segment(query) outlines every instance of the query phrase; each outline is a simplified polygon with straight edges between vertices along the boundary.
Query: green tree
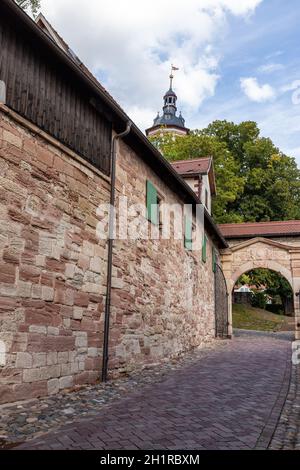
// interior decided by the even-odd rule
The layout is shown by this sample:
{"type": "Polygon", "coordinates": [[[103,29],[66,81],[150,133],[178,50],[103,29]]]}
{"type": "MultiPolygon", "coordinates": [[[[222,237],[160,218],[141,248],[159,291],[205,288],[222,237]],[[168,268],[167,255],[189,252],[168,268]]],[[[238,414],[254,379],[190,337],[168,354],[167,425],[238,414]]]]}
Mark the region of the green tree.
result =
{"type": "Polygon", "coordinates": [[[203,130],[203,134],[214,137],[224,143],[233,156],[238,168],[238,175],[244,178],[245,183],[243,193],[228,205],[229,212],[237,214],[245,221],[259,221],[300,219],[300,172],[294,159],[286,155],[277,148],[270,139],[261,137],[259,128],[255,122],[248,121],[237,124],[225,121],[215,121],[203,130]]]}
{"type": "Polygon", "coordinates": [[[33,15],[37,15],[38,11],[40,8],[40,0],[15,0],[18,5],[23,9],[26,10],[30,9],[31,10],[33,15]]]}
{"type": "Polygon", "coordinates": [[[262,268],[257,268],[241,276],[237,284],[246,284],[254,286],[258,289],[265,288],[265,293],[274,299],[279,296],[284,312],[288,314],[287,310],[289,302],[293,297],[293,292],[291,287],[289,283],[281,274],[271,270],[262,268]]]}
{"type": "Polygon", "coordinates": [[[216,175],[217,195],[213,202],[213,213],[217,221],[225,223],[234,221],[238,222],[243,220],[241,216],[228,209],[231,204],[243,193],[244,185],[244,177],[240,175],[238,166],[229,150],[224,142],[218,140],[216,137],[203,135],[201,131],[192,131],[187,137],[174,137],[166,135],[161,138],[151,139],[154,143],[170,161],[174,161],[182,159],[190,159],[208,156],[213,156],[216,175]]]}
{"type": "Polygon", "coordinates": [[[151,139],[170,161],[208,156],[213,156],[216,175],[217,195],[213,203],[213,214],[217,223],[300,219],[300,172],[294,159],[286,155],[277,148],[270,139],[261,137],[259,128],[255,122],[248,121],[237,124],[226,121],[215,121],[205,129],[193,131],[189,136],[173,138],[169,136],[151,139]]]}
{"type": "Polygon", "coordinates": [[[255,292],[252,294],[251,303],[252,306],[261,309],[266,309],[267,301],[268,300],[267,295],[263,292],[258,292],[255,292]]]}

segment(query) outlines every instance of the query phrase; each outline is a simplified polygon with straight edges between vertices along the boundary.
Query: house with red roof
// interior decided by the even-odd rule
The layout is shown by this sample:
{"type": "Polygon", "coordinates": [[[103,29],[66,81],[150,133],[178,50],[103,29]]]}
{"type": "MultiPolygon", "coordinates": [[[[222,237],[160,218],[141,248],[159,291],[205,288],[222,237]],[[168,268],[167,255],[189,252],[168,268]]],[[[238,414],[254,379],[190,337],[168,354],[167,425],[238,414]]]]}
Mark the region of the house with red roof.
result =
{"type": "Polygon", "coordinates": [[[204,157],[196,159],[183,160],[172,162],[172,166],[185,181],[195,192],[210,214],[212,209],[212,199],[216,194],[216,185],[213,161],[213,157],[204,157]]]}

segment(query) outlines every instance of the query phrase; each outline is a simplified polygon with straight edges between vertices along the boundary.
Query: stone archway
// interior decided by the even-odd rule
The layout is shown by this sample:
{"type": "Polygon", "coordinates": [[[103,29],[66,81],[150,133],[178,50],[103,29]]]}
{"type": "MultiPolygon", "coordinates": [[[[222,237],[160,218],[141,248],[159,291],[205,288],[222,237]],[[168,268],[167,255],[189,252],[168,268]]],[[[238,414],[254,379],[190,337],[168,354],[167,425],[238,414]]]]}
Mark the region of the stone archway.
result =
{"type": "Polygon", "coordinates": [[[233,243],[230,247],[222,252],[222,259],[223,269],[227,284],[229,293],[229,304],[228,308],[229,312],[229,334],[232,334],[232,290],[238,278],[244,273],[256,268],[266,268],[278,272],[284,276],[290,284],[293,290],[294,296],[295,322],[295,335],[296,339],[300,339],[300,309],[298,292],[300,292],[300,246],[289,245],[269,239],[259,237],[242,242],[233,243]]]}

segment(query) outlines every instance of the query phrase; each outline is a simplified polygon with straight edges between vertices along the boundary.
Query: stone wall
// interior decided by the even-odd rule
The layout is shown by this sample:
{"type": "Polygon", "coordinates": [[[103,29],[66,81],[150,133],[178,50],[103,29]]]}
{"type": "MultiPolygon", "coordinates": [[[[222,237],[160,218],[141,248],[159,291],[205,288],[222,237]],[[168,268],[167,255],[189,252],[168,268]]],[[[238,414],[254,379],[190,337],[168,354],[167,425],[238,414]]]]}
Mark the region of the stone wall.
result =
{"type": "Polygon", "coordinates": [[[73,158],[43,138],[33,134],[1,112],[0,117],[0,318],[0,339],[5,341],[7,351],[5,367],[0,368],[0,403],[55,393],[64,388],[95,381],[100,376],[103,323],[103,300],[106,263],[105,244],[96,239],[96,209],[99,203],[109,200],[109,182],[80,162],[79,158],[73,158]]]}
{"type": "MultiPolygon", "coordinates": [[[[207,249],[207,262],[203,264],[200,251],[189,252],[184,247],[184,241],[172,238],[168,240],[155,240],[117,241],[115,252],[115,275],[120,280],[113,293],[112,312],[113,318],[110,367],[128,371],[139,364],[159,362],[165,358],[176,356],[191,348],[212,340],[215,334],[214,301],[214,277],[212,267],[212,245],[209,239],[207,249]]],[[[117,189],[119,194],[128,196],[128,205],[138,203],[146,205],[146,180],[150,180],[157,189],[164,201],[170,204],[182,204],[182,202],[140,158],[122,143],[118,157],[119,167],[117,171],[117,189]]],[[[143,218],[149,229],[151,224],[143,218]]]]}
{"type": "MultiPolygon", "coordinates": [[[[0,338],[6,345],[6,366],[0,366],[0,403],[20,400],[56,393],[60,390],[97,381],[101,374],[106,273],[107,262],[106,243],[96,237],[97,218],[96,213],[98,205],[109,201],[109,180],[70,151],[2,106],[0,112],[0,338]]],[[[201,253],[192,253],[185,250],[182,240],[116,241],[114,255],[109,374],[114,375],[173,357],[213,339],[214,335],[214,289],[210,240],[207,249],[207,263],[201,262],[201,253]]],[[[117,193],[128,196],[129,201],[145,204],[147,179],[151,179],[169,203],[181,201],[129,148],[122,144],[117,172],[117,193]]]]}

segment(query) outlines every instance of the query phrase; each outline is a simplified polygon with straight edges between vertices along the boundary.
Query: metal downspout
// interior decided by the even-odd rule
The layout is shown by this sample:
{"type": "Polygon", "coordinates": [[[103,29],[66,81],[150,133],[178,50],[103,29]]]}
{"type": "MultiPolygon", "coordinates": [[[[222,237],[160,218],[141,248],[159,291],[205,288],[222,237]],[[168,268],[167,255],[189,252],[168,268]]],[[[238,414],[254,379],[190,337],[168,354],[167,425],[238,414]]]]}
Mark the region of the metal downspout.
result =
{"type": "Polygon", "coordinates": [[[103,347],[102,381],[107,382],[108,365],[109,353],[108,355],[109,347],[109,332],[110,320],[111,298],[112,276],[112,268],[113,264],[112,260],[113,254],[114,229],[115,209],[115,191],[116,169],[117,141],[129,134],[132,124],[129,120],[125,131],[114,136],[112,140],[111,159],[111,181],[110,206],[108,236],[108,247],[107,270],[107,284],[105,308],[104,334],[103,347]]]}

